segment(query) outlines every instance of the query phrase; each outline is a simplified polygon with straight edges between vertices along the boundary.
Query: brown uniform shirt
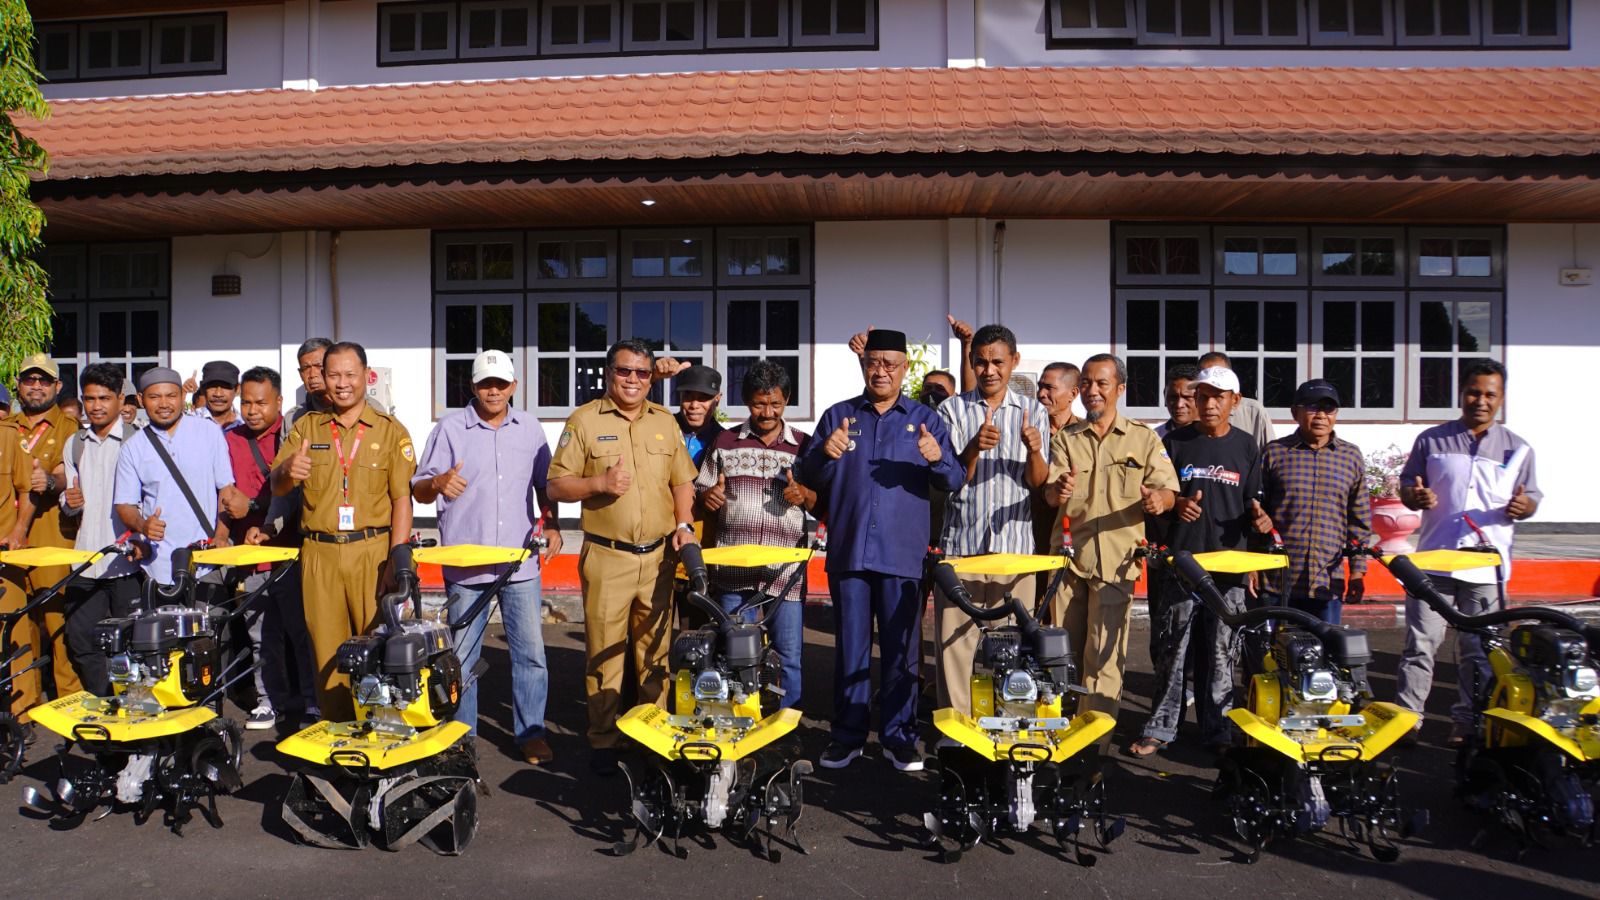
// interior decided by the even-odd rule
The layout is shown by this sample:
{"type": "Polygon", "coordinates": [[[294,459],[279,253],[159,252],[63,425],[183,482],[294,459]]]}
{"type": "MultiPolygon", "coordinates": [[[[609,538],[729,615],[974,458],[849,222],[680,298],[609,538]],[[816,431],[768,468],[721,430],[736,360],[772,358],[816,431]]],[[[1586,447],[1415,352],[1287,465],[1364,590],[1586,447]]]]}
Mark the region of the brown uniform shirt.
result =
{"type": "Polygon", "coordinates": [[[1107,583],[1136,580],[1138,573],[1134,551],[1144,536],[1144,517],[1140,487],[1147,486],[1152,490],[1178,490],[1177,476],[1163,445],[1151,428],[1119,415],[1103,440],[1084,419],[1058,430],[1051,440],[1049,484],[1070,468],[1076,469],[1075,491],[1055,518],[1053,545],[1059,547],[1059,514],[1063,509],[1070,520],[1070,530],[1077,554],[1073,567],[1078,575],[1107,583]]]}
{"type": "Polygon", "coordinates": [[[339,444],[346,459],[351,456],[358,432],[365,426],[349,470],[348,501],[343,488],[344,473],[335,450],[332,412],[311,412],[301,418],[286,436],[273,463],[274,467],[295,454],[302,444],[309,443],[312,466],[310,477],[304,482],[301,527],[306,532],[338,533],[338,507],[348,502],[354,507],[354,530],[391,525],[394,498],[410,496],[410,482],[415,469],[415,452],[407,430],[397,419],[368,405],[360,415],[355,428],[338,428],[339,444]]]}
{"type": "MultiPolygon", "coordinates": [[[[36,425],[30,425],[26,415],[20,411],[3,421],[16,430],[16,438],[6,435],[8,441],[15,440],[21,453],[19,461],[25,486],[31,476],[32,460],[37,459],[45,473],[49,474],[61,464],[68,439],[79,430],[79,424],[56,407],[52,407],[36,425]]],[[[47,496],[35,496],[35,518],[30,530],[30,544],[35,546],[72,547],[74,542],[63,535],[60,525],[59,493],[67,488],[66,484],[57,484],[57,491],[47,496]]]]}
{"type": "Polygon", "coordinates": [[[31,472],[31,461],[22,451],[20,442],[16,440],[10,422],[0,423],[0,538],[9,535],[16,525],[18,499],[29,491],[31,472]]]}
{"type": "Polygon", "coordinates": [[[633,473],[633,484],[620,498],[601,493],[582,502],[581,527],[587,533],[625,543],[646,544],[670,534],[676,526],[671,488],[694,480],[697,474],[683,441],[677,421],[668,408],[648,401],[632,422],[623,416],[609,396],[582,405],[570,416],[559,439],[547,474],[550,479],[569,476],[590,477],[600,475],[622,455],[624,467],[633,473]]]}

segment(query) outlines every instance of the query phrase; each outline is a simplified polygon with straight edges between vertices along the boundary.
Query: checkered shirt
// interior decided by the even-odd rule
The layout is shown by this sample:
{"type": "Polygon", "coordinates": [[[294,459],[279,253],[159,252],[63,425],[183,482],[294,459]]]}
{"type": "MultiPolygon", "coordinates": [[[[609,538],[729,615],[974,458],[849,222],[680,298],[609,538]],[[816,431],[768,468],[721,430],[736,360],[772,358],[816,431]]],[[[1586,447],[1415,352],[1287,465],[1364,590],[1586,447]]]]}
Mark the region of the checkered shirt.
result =
{"type": "MultiPolygon", "coordinates": [[[[1334,436],[1321,450],[1311,448],[1297,432],[1268,444],[1263,452],[1263,506],[1283,539],[1288,555],[1288,566],[1281,574],[1280,593],[1289,598],[1332,598],[1331,580],[1343,577],[1343,550],[1352,539],[1367,544],[1371,533],[1370,504],[1364,481],[1365,462],[1359,446],[1334,436]]],[[[1364,556],[1350,559],[1350,575],[1360,578],[1367,568],[1364,556]]]]}

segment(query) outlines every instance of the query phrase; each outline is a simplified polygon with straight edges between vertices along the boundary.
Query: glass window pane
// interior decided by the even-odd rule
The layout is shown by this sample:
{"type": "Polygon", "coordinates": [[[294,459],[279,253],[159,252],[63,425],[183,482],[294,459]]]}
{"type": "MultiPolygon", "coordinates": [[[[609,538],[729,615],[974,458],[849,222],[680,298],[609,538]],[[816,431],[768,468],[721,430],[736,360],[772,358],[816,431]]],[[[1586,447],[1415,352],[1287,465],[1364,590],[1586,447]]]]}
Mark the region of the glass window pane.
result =
{"type": "Polygon", "coordinates": [[[1199,249],[1200,243],[1198,237],[1169,237],[1164,240],[1165,254],[1165,273],[1171,275],[1198,275],[1201,269],[1200,253],[1199,249]]]}
{"type": "Polygon", "coordinates": [[[1166,323],[1164,348],[1168,350],[1199,350],[1199,303],[1191,300],[1175,300],[1165,302],[1166,323]]]}
{"type": "Polygon", "coordinates": [[[1180,0],[1182,7],[1182,34],[1186,36],[1202,36],[1211,34],[1211,5],[1210,0],[1180,0]]]}
{"type": "Polygon", "coordinates": [[[1405,33],[1409,36],[1426,36],[1434,33],[1434,12],[1433,8],[1435,0],[1403,0],[1405,16],[1405,33]]]}
{"type": "Polygon", "coordinates": [[[128,257],[126,253],[111,252],[100,255],[98,262],[98,287],[104,290],[119,290],[126,289],[129,283],[128,262],[128,257]]]}
{"type": "Polygon", "coordinates": [[[716,37],[723,39],[736,39],[744,36],[745,30],[745,5],[744,0],[718,0],[715,7],[716,15],[716,37]]]}
{"type": "Polygon", "coordinates": [[[1560,33],[1559,11],[1560,3],[1555,0],[1528,0],[1527,19],[1524,32],[1529,36],[1538,37],[1553,37],[1560,33]]]}
{"type": "Polygon", "coordinates": [[[1238,237],[1224,238],[1224,274],[1251,276],[1259,274],[1258,240],[1254,238],[1238,237]]]}
{"type": "Polygon", "coordinates": [[[664,303],[659,301],[634,301],[631,305],[632,320],[630,337],[645,341],[651,348],[659,353],[664,349],[666,337],[666,308],[664,303]]]}
{"type": "Polygon", "coordinates": [[[87,40],[86,63],[88,68],[97,69],[111,68],[112,64],[112,54],[111,33],[103,31],[97,31],[88,33],[87,40]]]}
{"type": "Polygon", "coordinates": [[[1091,27],[1091,0],[1056,0],[1060,19],[1062,27],[1068,29],[1078,29],[1091,27]]]}
{"type": "Polygon", "coordinates": [[[143,62],[144,37],[139,29],[123,29],[118,31],[116,36],[117,50],[117,67],[133,67],[140,66],[143,62]]]}
{"type": "Polygon", "coordinates": [[[1323,307],[1323,350],[1331,352],[1346,352],[1356,350],[1357,320],[1357,306],[1355,302],[1339,301],[1341,302],[1324,302],[1323,307]]]}
{"type": "Polygon", "coordinates": [[[1346,0],[1314,0],[1317,11],[1317,21],[1315,26],[1318,31],[1331,33],[1342,34],[1347,32],[1349,27],[1349,11],[1346,0]]]}
{"type": "Polygon", "coordinates": [[[668,243],[670,253],[669,270],[671,275],[677,277],[695,277],[702,274],[702,241],[695,239],[682,239],[668,243]]]}
{"type": "Polygon", "coordinates": [[[514,348],[514,311],[512,305],[491,305],[482,308],[483,330],[481,349],[497,349],[510,354],[514,348]]]}
{"type": "Polygon", "coordinates": [[[1357,242],[1354,238],[1331,237],[1323,239],[1321,257],[1322,272],[1326,275],[1347,276],[1356,274],[1355,256],[1357,249],[1357,242]]]}
{"type": "Polygon", "coordinates": [[[445,361],[445,390],[444,403],[449,408],[459,408],[468,405],[472,398],[471,368],[473,361],[466,359],[451,359],[445,361]]]}
{"type": "Polygon", "coordinates": [[[673,2],[667,4],[665,20],[665,38],[670,41],[690,41],[696,39],[695,19],[697,2],[673,2]]]}
{"type": "Polygon", "coordinates": [[[1484,239],[1463,239],[1456,242],[1457,266],[1456,274],[1461,276],[1478,277],[1489,277],[1492,273],[1491,241],[1484,239]]]}
{"type": "Polygon", "coordinates": [[[779,0],[747,0],[750,6],[750,26],[749,33],[751,38],[776,38],[781,32],[779,0]]]}
{"type": "Polygon", "coordinates": [[[1419,405],[1428,408],[1448,408],[1455,405],[1453,378],[1453,359],[1445,357],[1435,357],[1421,359],[1419,378],[1419,405]]]}
{"type": "Polygon", "coordinates": [[[1452,337],[1451,312],[1450,305],[1441,301],[1424,301],[1419,304],[1419,318],[1420,326],[1419,345],[1421,350],[1434,352],[1449,351],[1455,346],[1452,337]]]}
{"type": "Polygon", "coordinates": [[[1279,408],[1292,406],[1294,392],[1298,382],[1297,359],[1273,357],[1265,360],[1263,366],[1263,380],[1262,391],[1258,398],[1264,406],[1279,408]]]}
{"type": "Polygon", "coordinates": [[[657,3],[638,3],[633,8],[632,28],[631,35],[632,40],[639,42],[655,42],[661,40],[661,5],[657,3]]]}
{"type": "Polygon", "coordinates": [[[570,363],[565,357],[556,359],[539,359],[537,366],[537,374],[538,380],[536,405],[544,407],[563,407],[571,405],[570,363]]]}
{"type": "Polygon", "coordinates": [[[703,351],[706,338],[705,332],[705,301],[673,301],[670,306],[670,334],[671,346],[674,351],[686,351],[699,352],[703,351]]]}
{"type": "Polygon", "coordinates": [[[181,26],[165,26],[158,29],[159,41],[159,50],[158,59],[160,63],[168,65],[176,65],[184,62],[184,49],[186,30],[181,26]]]}
{"type": "Polygon", "coordinates": [[[1160,397],[1162,389],[1159,358],[1149,356],[1139,356],[1126,359],[1129,378],[1126,395],[1126,405],[1133,407],[1157,407],[1161,405],[1160,397]]]}
{"type": "Polygon", "coordinates": [[[491,48],[495,45],[495,37],[497,17],[494,9],[474,9],[467,12],[467,47],[475,49],[491,48]]]}
{"type": "Polygon", "coordinates": [[[196,63],[207,63],[216,61],[216,50],[218,45],[217,34],[217,26],[210,24],[199,24],[192,27],[190,34],[189,61],[196,63]]]}
{"type": "Polygon", "coordinates": [[[586,5],[584,9],[584,41],[589,44],[606,43],[611,40],[611,25],[612,12],[611,7],[604,3],[586,5]]]}
{"type": "Polygon", "coordinates": [[[1124,0],[1095,0],[1096,19],[1095,23],[1097,27],[1107,29],[1119,29],[1128,27],[1127,6],[1124,0]]]}
{"type": "Polygon", "coordinates": [[[1299,34],[1299,9],[1300,3],[1295,0],[1267,0],[1267,31],[1270,36],[1294,36],[1299,34]]]}
{"type": "Polygon", "coordinates": [[[1362,301],[1361,306],[1361,343],[1363,351],[1374,352],[1385,352],[1394,350],[1397,340],[1395,321],[1395,303],[1391,301],[1362,301]]]}
{"type": "Polygon", "coordinates": [[[743,405],[742,386],[745,377],[749,370],[761,358],[752,356],[729,356],[726,362],[727,369],[724,392],[725,400],[743,405]]]}
{"type": "Polygon", "coordinates": [[[632,242],[633,251],[631,265],[631,269],[633,277],[660,277],[666,275],[666,241],[658,239],[636,240],[632,242]]]}
{"type": "Polygon", "coordinates": [[[1391,408],[1395,406],[1395,359],[1380,357],[1363,357],[1361,363],[1362,375],[1360,405],[1364,408],[1391,408]]]}
{"type": "Polygon", "coordinates": [[[117,359],[127,357],[126,314],[122,312],[101,312],[98,316],[98,355],[103,358],[117,359]]]}
{"type": "Polygon", "coordinates": [[[1160,337],[1160,300],[1131,300],[1126,302],[1126,345],[1129,350],[1161,350],[1160,337]]]}
{"type": "Polygon", "coordinates": [[[390,30],[389,48],[391,52],[409,52],[415,50],[415,40],[416,18],[415,13],[395,12],[389,18],[390,30]]]}
{"type": "Polygon", "coordinates": [[[69,396],[68,387],[72,396],[80,393],[79,374],[77,363],[58,363],[59,377],[62,386],[58,396],[69,396]]]}
{"type": "Polygon", "coordinates": [[[500,46],[510,48],[524,48],[530,45],[530,26],[528,9],[519,6],[502,10],[500,18],[500,46]]]}
{"type": "Polygon", "coordinates": [[[773,237],[766,240],[767,255],[765,262],[766,275],[787,275],[798,274],[800,270],[800,239],[796,237],[773,237]]]}
{"type": "Polygon", "coordinates": [[[766,302],[766,336],[765,349],[769,351],[778,350],[798,350],[800,346],[800,329],[799,325],[800,303],[796,301],[782,300],[774,300],[766,302]]]}
{"type": "MultiPolygon", "coordinates": [[[[1354,23],[1354,33],[1359,36],[1380,36],[1385,33],[1388,21],[1383,0],[1353,0],[1352,6],[1354,23]]],[[[1344,0],[1339,0],[1341,6],[1344,0]]]]}
{"type": "Polygon", "coordinates": [[[1234,34],[1252,36],[1262,34],[1261,0],[1231,0],[1234,30],[1234,34]]]}
{"type": "Polygon", "coordinates": [[[727,346],[729,350],[761,350],[761,331],[762,303],[758,301],[730,301],[728,305],[727,318],[727,346]]]}
{"type": "Polygon", "coordinates": [[[514,246],[510,243],[487,243],[482,245],[482,268],[484,280],[512,280],[515,276],[514,246]]]}
{"type": "Polygon", "coordinates": [[[151,252],[134,252],[129,254],[129,267],[128,284],[131,289],[149,291],[157,288],[161,280],[160,268],[162,259],[161,253],[151,252]]]}
{"type": "Polygon", "coordinates": [[[1356,375],[1356,359],[1352,357],[1336,357],[1323,360],[1322,377],[1333,384],[1338,392],[1342,404],[1349,404],[1349,398],[1355,397],[1356,375]]]}
{"type": "Polygon", "coordinates": [[[538,277],[545,279],[562,279],[571,277],[570,261],[568,254],[570,245],[566,242],[557,241],[539,242],[536,246],[536,256],[538,277]]]}
{"type": "Polygon", "coordinates": [[[1125,239],[1125,250],[1127,274],[1147,276],[1160,275],[1162,272],[1160,258],[1160,239],[1153,237],[1130,237],[1125,239]]]}
{"type": "Polygon", "coordinates": [[[1464,354],[1486,354],[1491,352],[1490,303],[1475,301],[1456,303],[1458,350],[1464,354]]]}
{"type": "Polygon", "coordinates": [[[478,309],[474,306],[462,305],[446,306],[445,315],[445,334],[444,349],[447,354],[475,354],[479,351],[477,327],[478,309]]]}
{"type": "Polygon", "coordinates": [[[57,310],[52,314],[52,339],[51,356],[57,359],[73,357],[79,353],[79,315],[74,312],[64,312],[57,310]]]}
{"type": "Polygon", "coordinates": [[[837,6],[837,12],[836,33],[843,35],[864,35],[866,31],[866,14],[867,4],[866,0],[836,0],[837,6]]]}
{"type": "Polygon", "coordinates": [[[1263,349],[1274,352],[1296,352],[1299,346],[1298,306],[1291,302],[1266,302],[1263,309],[1263,349]]]}
{"type": "Polygon", "coordinates": [[[735,238],[730,240],[726,270],[729,276],[746,276],[762,274],[761,238],[735,238]]]}
{"type": "Polygon", "coordinates": [[[1391,238],[1369,238],[1361,240],[1361,252],[1360,271],[1363,276],[1392,277],[1397,273],[1395,240],[1391,238]]]}
{"type": "Polygon", "coordinates": [[[609,317],[611,307],[609,303],[591,301],[577,304],[575,311],[575,334],[574,349],[580,351],[606,351],[610,343],[608,333],[609,317]]]}
{"type": "Polygon", "coordinates": [[[580,358],[574,363],[575,373],[574,396],[572,400],[573,405],[583,404],[605,395],[605,361],[603,356],[591,358],[580,358]]]}
{"type": "Polygon", "coordinates": [[[1241,392],[1246,396],[1262,399],[1258,392],[1258,380],[1259,366],[1258,359],[1254,357],[1246,357],[1242,358],[1235,358],[1232,362],[1233,369],[1239,378],[1241,385],[1241,392]]]}
{"type": "Polygon", "coordinates": [[[593,240],[589,241],[578,241],[573,244],[573,255],[577,264],[577,278],[606,278],[609,274],[609,261],[606,242],[602,240],[593,240]]]}
{"type": "Polygon", "coordinates": [[[473,281],[478,279],[477,247],[471,244],[451,244],[446,246],[445,251],[446,281],[473,281]]]}
{"type": "Polygon", "coordinates": [[[1293,238],[1265,238],[1262,242],[1262,274],[1272,276],[1293,276],[1298,274],[1298,242],[1293,238]]]}
{"type": "Polygon", "coordinates": [[[579,11],[577,7],[572,5],[554,5],[549,7],[550,25],[550,42],[556,45],[570,45],[578,43],[579,11]]]}
{"type": "Polygon", "coordinates": [[[1450,36],[1466,36],[1471,34],[1473,13],[1471,0],[1437,0],[1439,6],[1440,34],[1450,36]]]}
{"type": "Polygon", "coordinates": [[[1449,276],[1454,274],[1454,240],[1436,238],[1419,240],[1419,273],[1423,276],[1449,276]]]}
{"type": "Polygon", "coordinates": [[[130,338],[130,356],[144,358],[155,357],[160,354],[161,341],[160,336],[160,314],[153,310],[135,310],[129,312],[130,338]]]}
{"type": "Polygon", "coordinates": [[[1258,306],[1255,302],[1231,301],[1225,304],[1225,319],[1224,344],[1228,351],[1254,351],[1260,348],[1260,331],[1258,306]]]}
{"type": "Polygon", "coordinates": [[[1176,0],[1147,0],[1145,5],[1147,29],[1153,33],[1162,34],[1171,34],[1176,32],[1176,0]]]}
{"type": "Polygon", "coordinates": [[[832,30],[832,13],[830,0],[797,0],[800,4],[800,31],[802,35],[829,35],[832,30]]]}
{"type": "Polygon", "coordinates": [[[1491,0],[1490,5],[1491,9],[1490,26],[1491,33],[1499,35],[1517,35],[1521,33],[1522,23],[1522,9],[1523,0],[1491,0]]]}
{"type": "Polygon", "coordinates": [[[541,352],[565,352],[571,349],[571,329],[570,325],[571,305],[566,303],[537,303],[537,349],[541,352]]]}
{"type": "Polygon", "coordinates": [[[420,46],[423,51],[443,51],[449,46],[450,15],[447,11],[432,11],[421,14],[420,29],[421,33],[420,46]]]}

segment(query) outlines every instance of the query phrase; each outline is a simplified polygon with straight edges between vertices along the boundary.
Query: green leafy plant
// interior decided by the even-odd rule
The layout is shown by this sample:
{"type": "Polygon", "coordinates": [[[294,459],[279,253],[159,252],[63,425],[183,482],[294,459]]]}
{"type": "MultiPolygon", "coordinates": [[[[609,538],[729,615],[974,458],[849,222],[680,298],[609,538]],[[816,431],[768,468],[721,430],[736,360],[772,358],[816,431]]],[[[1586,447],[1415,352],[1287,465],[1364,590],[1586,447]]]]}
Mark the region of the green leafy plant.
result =
{"type": "Polygon", "coordinates": [[[903,394],[914,399],[920,396],[923,380],[928,373],[936,370],[934,348],[929,339],[925,338],[922,342],[908,343],[907,354],[907,373],[902,389],[903,394]]]}
{"type": "Polygon", "coordinates": [[[38,122],[48,117],[50,111],[38,87],[38,73],[33,62],[34,29],[24,0],[0,0],[0,382],[13,383],[22,359],[49,346],[51,338],[51,307],[46,295],[47,275],[34,258],[42,244],[41,235],[45,222],[43,212],[29,197],[30,176],[46,171],[48,159],[44,149],[15,125],[12,114],[21,113],[38,122]]]}

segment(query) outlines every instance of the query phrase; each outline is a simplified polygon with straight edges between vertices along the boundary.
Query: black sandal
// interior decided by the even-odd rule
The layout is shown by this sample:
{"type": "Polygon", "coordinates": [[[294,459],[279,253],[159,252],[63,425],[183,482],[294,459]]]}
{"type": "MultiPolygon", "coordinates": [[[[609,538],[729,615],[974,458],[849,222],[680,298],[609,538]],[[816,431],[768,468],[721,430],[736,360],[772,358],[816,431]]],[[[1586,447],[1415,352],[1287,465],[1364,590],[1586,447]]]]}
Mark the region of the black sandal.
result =
{"type": "Polygon", "coordinates": [[[1129,746],[1127,753],[1137,758],[1148,758],[1168,746],[1168,742],[1151,737],[1142,737],[1129,746]]]}

